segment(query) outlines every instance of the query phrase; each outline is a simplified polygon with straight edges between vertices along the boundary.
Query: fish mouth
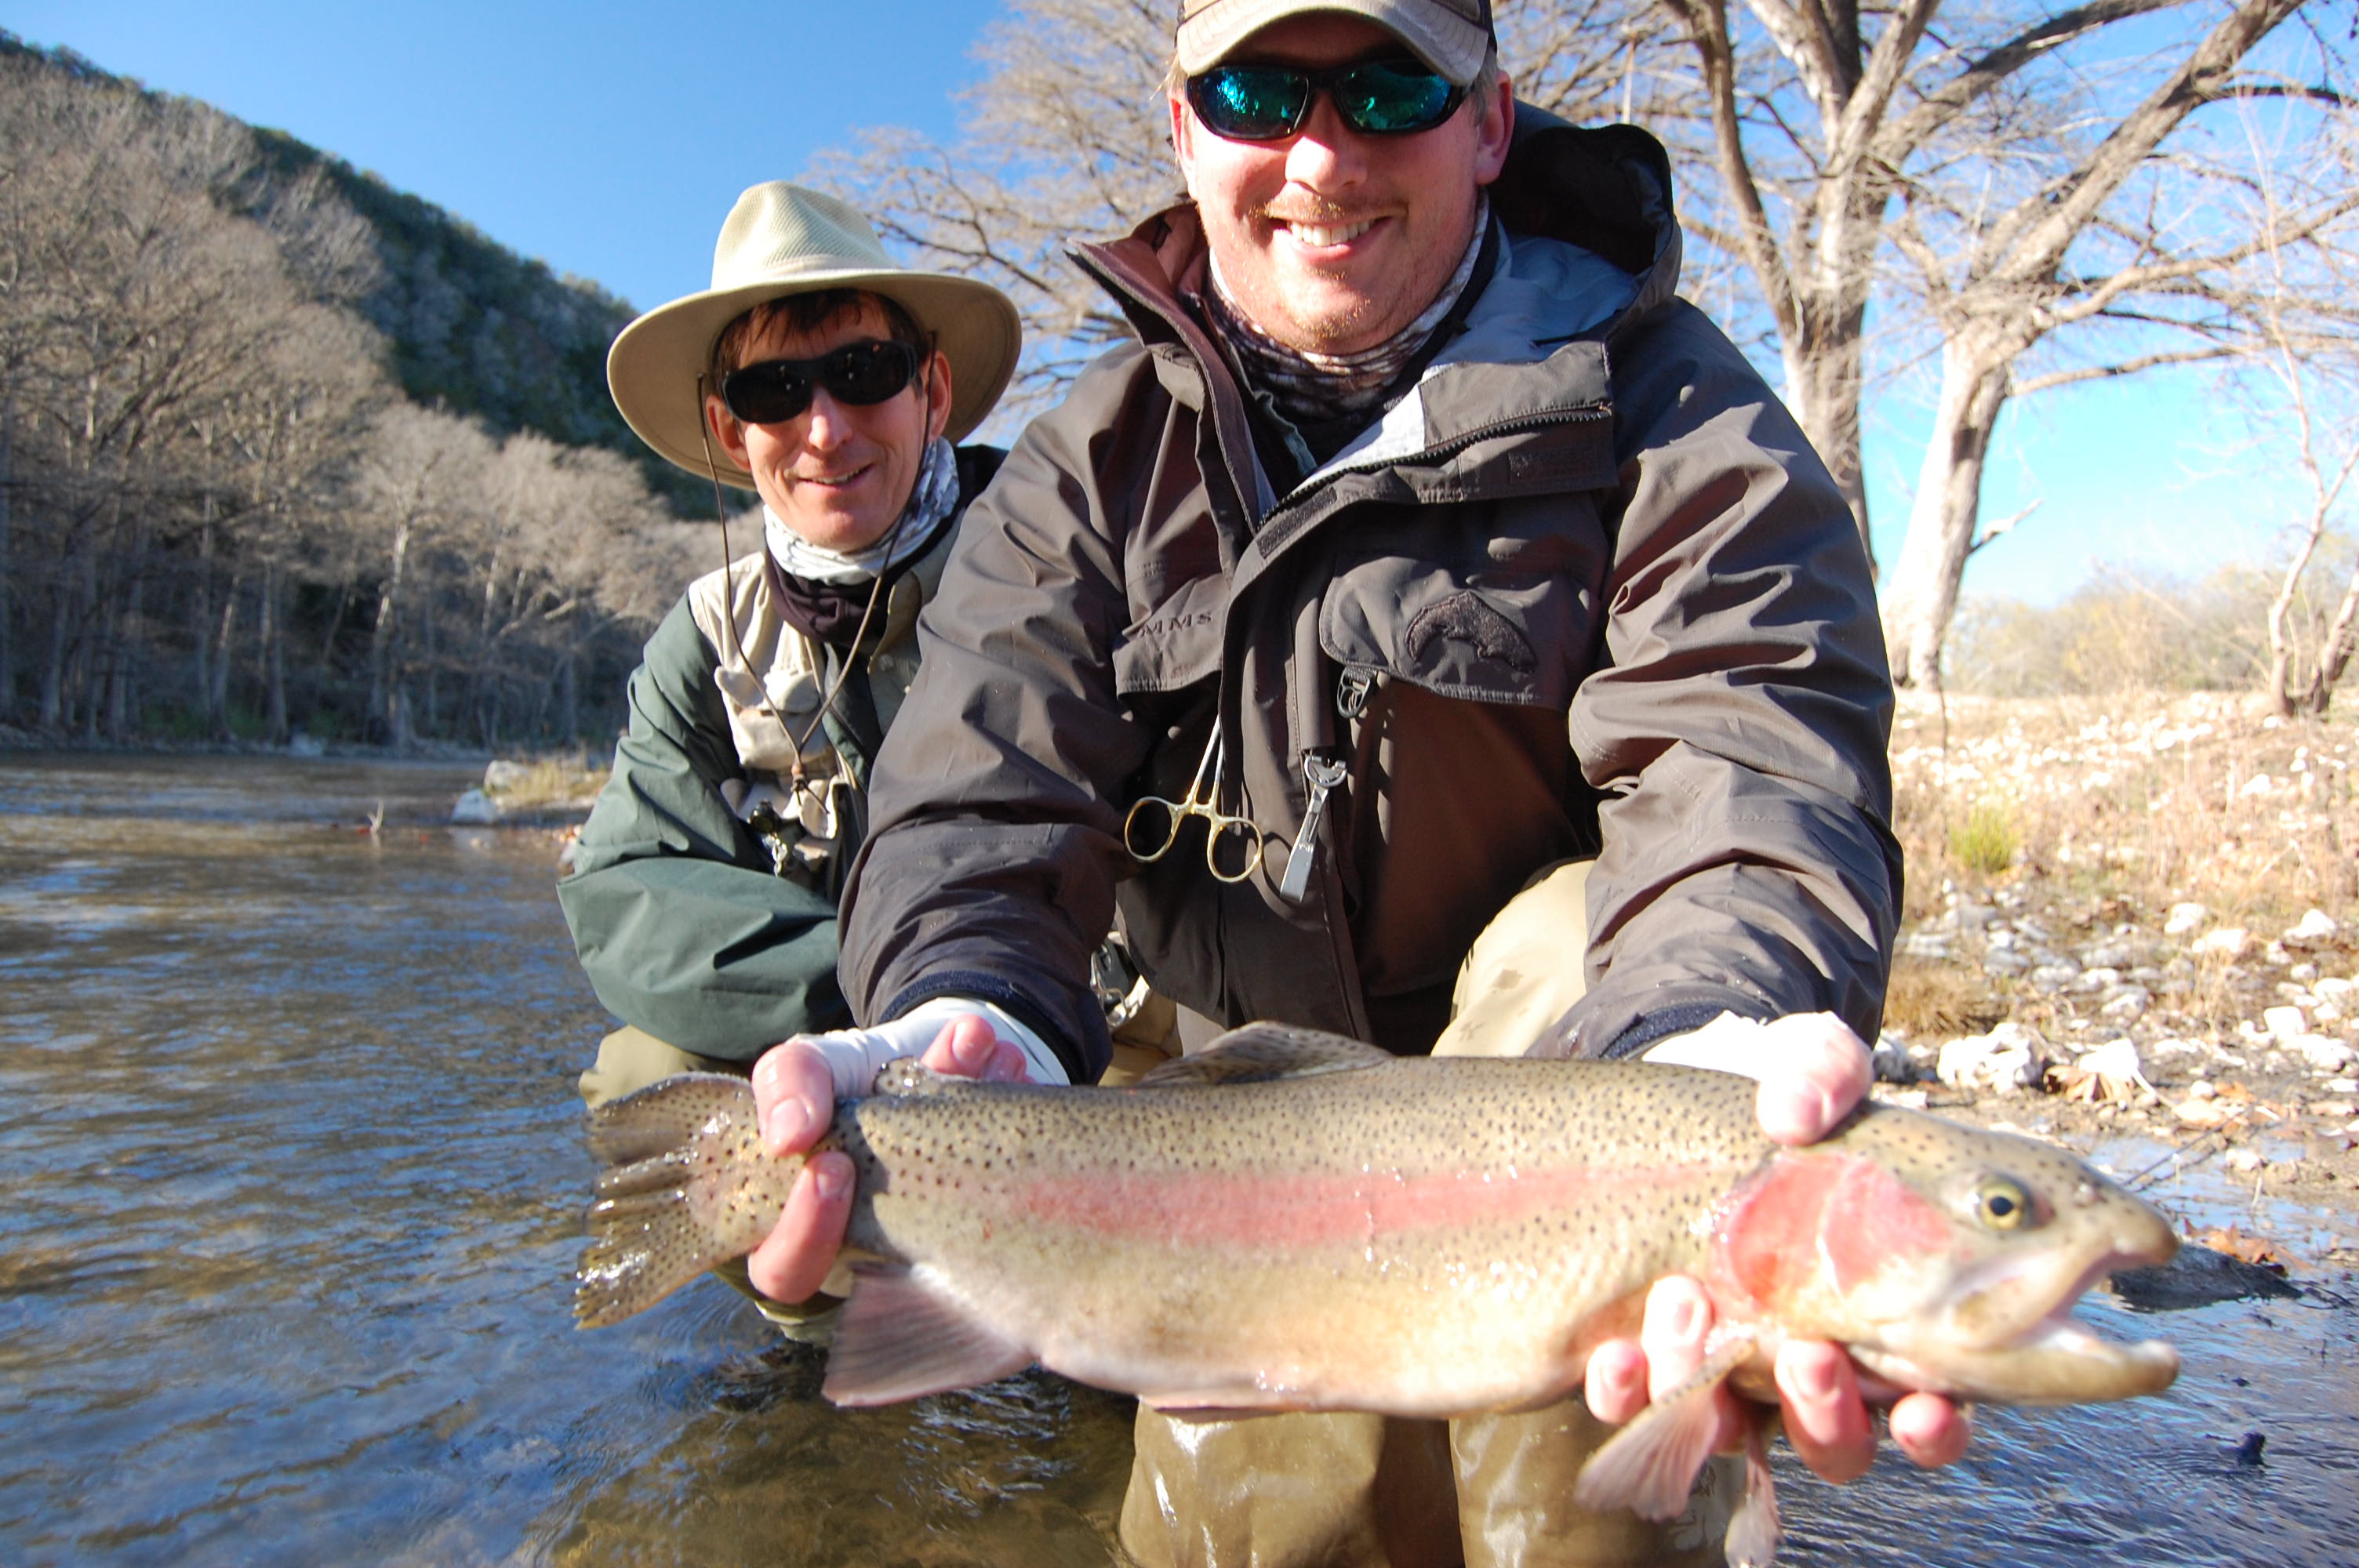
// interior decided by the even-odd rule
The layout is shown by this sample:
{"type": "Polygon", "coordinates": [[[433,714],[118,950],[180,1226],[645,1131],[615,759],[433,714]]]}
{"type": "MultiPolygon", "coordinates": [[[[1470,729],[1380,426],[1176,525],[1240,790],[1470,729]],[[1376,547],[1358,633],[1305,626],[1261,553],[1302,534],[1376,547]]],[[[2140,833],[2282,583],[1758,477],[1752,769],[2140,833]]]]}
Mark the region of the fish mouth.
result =
{"type": "Polygon", "coordinates": [[[2060,1292],[2041,1291],[2023,1270],[2012,1268],[1987,1281],[1905,1344],[1853,1347],[1853,1355],[1866,1369],[1903,1388],[2004,1403],[2040,1405],[2105,1401],[2162,1391],[2175,1380],[2181,1362],[2174,1347],[2161,1341],[2118,1342],[2100,1337],[2071,1314],[2073,1306],[2089,1288],[2118,1270],[2166,1262],[2178,1247],[2166,1227],[2161,1246],[2147,1242],[2107,1252],[2083,1267],[2060,1292]],[[1978,1322],[1987,1327],[1995,1319],[2006,1325],[1997,1333],[1960,1332],[1978,1322]],[[2027,1298],[2044,1301],[2044,1309],[2026,1317],[2027,1298]]]}

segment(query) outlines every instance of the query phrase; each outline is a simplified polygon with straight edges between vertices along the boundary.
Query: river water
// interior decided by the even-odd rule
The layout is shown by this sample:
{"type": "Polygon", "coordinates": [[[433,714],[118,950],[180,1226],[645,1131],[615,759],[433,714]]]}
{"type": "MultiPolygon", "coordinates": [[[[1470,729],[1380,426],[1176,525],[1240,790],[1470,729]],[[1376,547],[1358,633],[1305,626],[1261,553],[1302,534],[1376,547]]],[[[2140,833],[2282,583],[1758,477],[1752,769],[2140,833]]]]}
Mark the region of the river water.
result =
{"type": "MultiPolygon", "coordinates": [[[[0,755],[0,1563],[1105,1564],[1126,1466],[1127,1401],[1040,1374],[875,1411],[837,1412],[820,1400],[814,1354],[779,1346],[725,1289],[701,1283],[622,1326],[582,1335],[570,1325],[570,1274],[590,1178],[571,1081],[608,1023],[576,967],[554,902],[549,836],[443,825],[474,769],[241,758],[133,759],[0,755]],[[383,831],[357,830],[381,803],[383,831]]],[[[1987,1412],[1970,1460],[1937,1476],[1887,1459],[1860,1486],[1828,1488],[1780,1459],[1791,1563],[2329,1566],[2359,1560],[2359,1289],[2343,1276],[2291,1303],[2239,1303],[2141,1319],[2100,1303],[2085,1310],[2104,1332],[2178,1342],[2189,1369],[2169,1396],[2104,1410],[1987,1412]]],[[[2281,1214],[2294,1229],[2342,1220],[2281,1214]]]]}

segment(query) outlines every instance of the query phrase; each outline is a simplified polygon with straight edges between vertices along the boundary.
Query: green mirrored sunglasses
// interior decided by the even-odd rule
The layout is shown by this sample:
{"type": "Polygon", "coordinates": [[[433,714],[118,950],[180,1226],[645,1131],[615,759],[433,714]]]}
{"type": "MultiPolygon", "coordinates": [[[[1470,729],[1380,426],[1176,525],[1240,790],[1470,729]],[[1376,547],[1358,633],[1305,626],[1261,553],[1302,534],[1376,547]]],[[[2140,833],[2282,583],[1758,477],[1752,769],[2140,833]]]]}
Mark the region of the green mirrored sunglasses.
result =
{"type": "Polygon", "coordinates": [[[1465,99],[1467,91],[1411,57],[1359,62],[1318,71],[1277,64],[1222,63],[1187,80],[1188,100],[1201,123],[1223,139],[1255,142],[1281,140],[1298,134],[1319,93],[1327,93],[1345,124],[1357,133],[1374,135],[1409,135],[1431,129],[1449,118],[1465,99]]]}

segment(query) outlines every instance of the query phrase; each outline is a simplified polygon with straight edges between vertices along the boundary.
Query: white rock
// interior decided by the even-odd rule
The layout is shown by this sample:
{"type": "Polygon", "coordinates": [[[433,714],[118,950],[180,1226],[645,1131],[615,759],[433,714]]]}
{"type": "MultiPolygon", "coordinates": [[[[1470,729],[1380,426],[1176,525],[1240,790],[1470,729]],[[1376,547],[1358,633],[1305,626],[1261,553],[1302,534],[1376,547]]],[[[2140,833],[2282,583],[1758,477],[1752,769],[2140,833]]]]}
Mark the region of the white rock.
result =
{"type": "Polygon", "coordinates": [[[2288,972],[2289,980],[2307,986],[2320,979],[2320,970],[2314,963],[2303,962],[2292,966],[2288,972]]]}
{"type": "Polygon", "coordinates": [[[2309,1033],[2308,1021],[2299,1007],[2285,1006],[2267,1009],[2263,1014],[2263,1022],[2267,1036],[2282,1043],[2289,1043],[2309,1033]]]}
{"type": "Polygon", "coordinates": [[[482,786],[484,791],[494,793],[515,788],[523,784],[527,776],[527,770],[519,763],[505,760],[494,760],[486,767],[482,786]]]}
{"type": "Polygon", "coordinates": [[[2061,989],[2071,983],[2080,974],[2077,966],[2060,964],[2046,964],[2033,967],[2027,979],[2035,989],[2050,992],[2061,989]]]}
{"type": "Polygon", "coordinates": [[[2311,987],[2314,993],[2323,1000],[2341,1006],[2345,1004],[2356,987],[2352,979],[2336,977],[2323,977],[2313,981],[2311,987]]]}
{"type": "Polygon", "coordinates": [[[2171,905],[2163,929],[2166,935],[2174,936],[2184,935],[2201,927],[2210,919],[2210,910],[2200,903],[2186,902],[2171,905]]]}
{"type": "Polygon", "coordinates": [[[2151,1005],[2152,996],[2145,988],[2137,986],[2123,986],[2114,990],[2103,1000],[2099,1008],[2099,1015],[2124,1023],[2134,1022],[2145,1013],[2151,1005]]]}
{"type": "Polygon", "coordinates": [[[499,810],[481,789],[470,789],[461,795],[453,806],[450,820],[456,825],[489,825],[498,823],[499,810]]]}
{"type": "Polygon", "coordinates": [[[2020,975],[2028,971],[2032,966],[2030,960],[2019,952],[2006,948],[1993,947],[1984,956],[1983,966],[1986,972],[1995,975],[2020,975]]]}
{"type": "Polygon", "coordinates": [[[2287,1042],[2288,1047],[2298,1052],[2313,1072],[2338,1073],[2350,1067],[2359,1055],[2351,1045],[2327,1036],[2317,1034],[2301,1034],[2287,1042]]]}
{"type": "Polygon", "coordinates": [[[2256,773],[2239,787],[2236,793],[2240,797],[2251,798],[2266,796],[2273,793],[2277,786],[2267,773],[2256,773]]]}
{"type": "Polygon", "coordinates": [[[1986,1035],[1955,1038],[1941,1046],[1935,1071],[1940,1082],[1962,1089],[1988,1087],[2006,1093],[2039,1085],[2048,1065],[2047,1048],[2038,1034],[2011,1020],[2002,1023],[1986,1035]]]}
{"type": "Polygon", "coordinates": [[[2313,907],[2308,910],[2298,923],[2285,933],[2283,940],[2290,946],[2299,946],[2314,945],[2332,938],[2339,930],[2338,924],[2322,911],[2313,907]]]}
{"type": "Polygon", "coordinates": [[[2253,946],[2253,938],[2247,930],[2236,927],[2224,927],[2207,932],[2190,944],[2190,951],[2198,957],[2232,962],[2241,960],[2248,955],[2253,946]]]}
{"type": "Polygon", "coordinates": [[[2123,1036],[2075,1056],[2073,1066],[2084,1074],[2099,1074],[2116,1079],[2134,1082],[2150,1089],[2143,1072],[2143,1062],[2135,1041],[2127,1036],[2123,1036]]]}

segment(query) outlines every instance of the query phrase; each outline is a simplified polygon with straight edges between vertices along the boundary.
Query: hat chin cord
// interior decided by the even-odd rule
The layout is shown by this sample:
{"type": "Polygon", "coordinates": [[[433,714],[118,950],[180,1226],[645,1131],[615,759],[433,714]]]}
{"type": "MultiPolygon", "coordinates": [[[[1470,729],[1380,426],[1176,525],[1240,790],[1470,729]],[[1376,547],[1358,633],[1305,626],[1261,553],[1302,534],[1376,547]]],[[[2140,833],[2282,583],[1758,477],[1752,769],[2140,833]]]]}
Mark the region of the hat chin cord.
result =
{"type": "MultiPolygon", "coordinates": [[[[729,542],[725,499],[713,455],[706,407],[706,376],[700,371],[696,380],[697,425],[702,454],[712,486],[723,552],[723,577],[729,611],[724,617],[734,655],[761,694],[759,708],[793,740],[794,755],[789,773],[790,792],[799,798],[808,793],[824,808],[825,802],[807,776],[802,758],[804,749],[832,710],[881,600],[886,574],[879,570],[841,668],[827,688],[810,723],[797,735],[772,703],[766,682],[755,670],[744,649],[734,610],[734,555],[729,542]]],[[[920,376],[921,430],[928,444],[932,440],[932,364],[938,353],[935,334],[927,334],[925,369],[920,376]]],[[[907,497],[886,537],[887,561],[908,521],[909,508],[907,497]]]]}

